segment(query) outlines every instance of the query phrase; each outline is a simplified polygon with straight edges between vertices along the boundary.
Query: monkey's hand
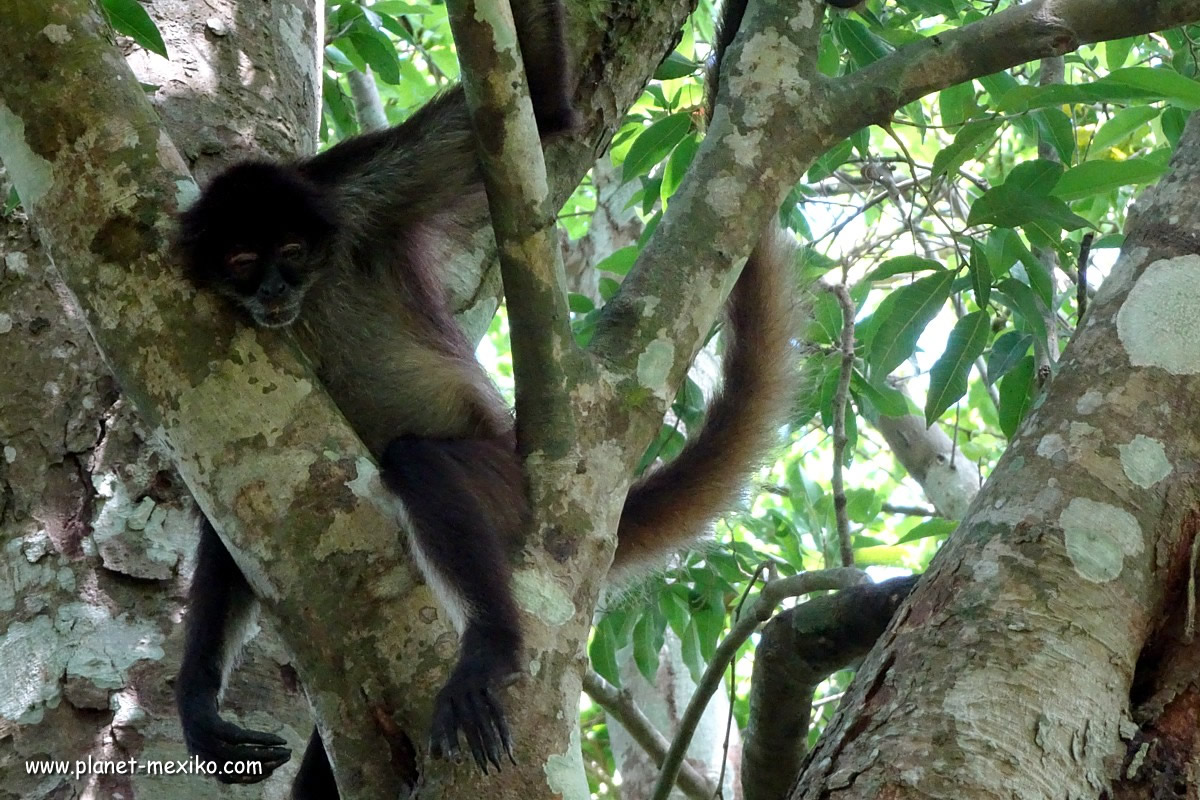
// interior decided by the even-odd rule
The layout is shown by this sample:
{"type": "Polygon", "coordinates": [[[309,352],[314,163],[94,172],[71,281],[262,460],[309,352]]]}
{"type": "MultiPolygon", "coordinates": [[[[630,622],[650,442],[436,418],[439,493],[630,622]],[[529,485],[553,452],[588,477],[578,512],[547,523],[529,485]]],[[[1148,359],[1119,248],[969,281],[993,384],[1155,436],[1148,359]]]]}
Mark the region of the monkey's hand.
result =
{"type": "Polygon", "coordinates": [[[291,753],[284,739],[272,734],[245,729],[222,719],[217,712],[215,701],[200,701],[181,707],[181,721],[186,745],[190,754],[214,765],[214,776],[223,783],[255,783],[267,778],[279,767],[289,760],[291,753]],[[250,767],[258,763],[258,768],[250,767]]]}
{"type": "MultiPolygon", "coordinates": [[[[459,753],[459,730],[463,733],[477,767],[487,775],[489,762],[499,771],[502,753],[515,765],[511,738],[504,711],[494,692],[516,680],[518,671],[508,665],[513,654],[498,653],[485,646],[465,648],[463,654],[447,682],[435,700],[431,730],[430,750],[433,757],[458,759],[459,753]]],[[[469,633],[464,638],[464,645],[472,638],[469,633]]]]}

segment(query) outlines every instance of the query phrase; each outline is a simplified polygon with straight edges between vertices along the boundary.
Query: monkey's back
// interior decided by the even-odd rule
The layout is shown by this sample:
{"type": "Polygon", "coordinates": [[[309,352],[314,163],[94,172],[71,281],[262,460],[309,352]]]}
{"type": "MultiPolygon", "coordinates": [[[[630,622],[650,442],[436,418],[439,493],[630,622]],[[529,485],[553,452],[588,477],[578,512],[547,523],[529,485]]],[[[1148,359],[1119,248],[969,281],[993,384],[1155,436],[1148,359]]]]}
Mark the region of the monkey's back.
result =
{"type": "Polygon", "coordinates": [[[514,423],[506,404],[474,356],[473,349],[447,309],[441,284],[433,279],[432,265],[414,264],[406,252],[398,252],[386,267],[356,264],[344,256],[312,290],[294,331],[302,348],[312,360],[327,390],[372,453],[378,458],[391,440],[404,435],[449,439],[504,437],[510,435],[514,423]]]}

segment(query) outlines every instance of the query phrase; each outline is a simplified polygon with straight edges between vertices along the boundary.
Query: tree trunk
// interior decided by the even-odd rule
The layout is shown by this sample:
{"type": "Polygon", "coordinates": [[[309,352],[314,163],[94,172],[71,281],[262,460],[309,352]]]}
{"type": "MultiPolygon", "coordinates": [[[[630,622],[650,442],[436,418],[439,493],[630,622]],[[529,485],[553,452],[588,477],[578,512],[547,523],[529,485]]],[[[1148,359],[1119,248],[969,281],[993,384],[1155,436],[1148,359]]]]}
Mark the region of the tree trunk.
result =
{"type": "Polygon", "coordinates": [[[1200,267],[1194,244],[1200,235],[1200,120],[1192,116],[1173,162],[1173,171],[1138,202],[1120,259],[1067,350],[1048,395],[1025,423],[964,520],[867,660],[792,792],[793,800],[816,798],[1093,798],[1111,796],[1119,778],[1122,797],[1192,797],[1195,789],[1196,648],[1191,639],[1200,491],[1195,475],[1200,456],[1200,351],[1195,306],[1200,267]]]}

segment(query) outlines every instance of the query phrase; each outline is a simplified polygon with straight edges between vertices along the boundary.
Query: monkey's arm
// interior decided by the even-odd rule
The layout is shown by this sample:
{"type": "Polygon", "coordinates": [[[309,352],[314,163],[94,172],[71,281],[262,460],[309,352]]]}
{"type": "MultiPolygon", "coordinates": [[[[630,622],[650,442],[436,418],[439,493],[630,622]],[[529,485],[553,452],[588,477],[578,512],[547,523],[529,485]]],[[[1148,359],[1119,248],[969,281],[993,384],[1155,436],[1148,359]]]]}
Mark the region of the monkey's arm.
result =
{"type": "Polygon", "coordinates": [[[247,730],[221,719],[218,713],[219,697],[226,677],[240,650],[246,630],[254,618],[257,602],[243,576],[207,519],[201,525],[196,567],[189,592],[185,651],[175,686],[176,699],[188,751],[202,759],[216,762],[219,780],[228,783],[261,781],[289,759],[290,751],[282,738],[266,733],[247,730]],[[261,762],[262,771],[243,770],[244,775],[223,770],[227,761],[261,762]]]}
{"type": "Polygon", "coordinates": [[[516,608],[511,593],[507,546],[528,514],[520,468],[510,438],[441,440],[400,436],[389,445],[382,459],[384,480],[403,505],[401,513],[415,559],[436,597],[462,635],[459,658],[434,704],[430,746],[434,756],[455,756],[459,751],[459,731],[463,733],[475,762],[486,774],[489,762],[499,770],[503,753],[512,759],[512,745],[503,709],[494,693],[518,675],[520,638],[516,608]]]}

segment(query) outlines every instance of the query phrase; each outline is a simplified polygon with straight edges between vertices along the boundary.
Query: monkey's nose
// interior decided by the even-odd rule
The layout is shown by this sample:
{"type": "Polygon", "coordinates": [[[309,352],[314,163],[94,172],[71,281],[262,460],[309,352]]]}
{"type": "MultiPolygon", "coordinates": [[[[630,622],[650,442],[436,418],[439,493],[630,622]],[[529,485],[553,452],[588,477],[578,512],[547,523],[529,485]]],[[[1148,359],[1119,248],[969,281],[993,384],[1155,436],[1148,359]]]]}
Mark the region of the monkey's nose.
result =
{"type": "Polygon", "coordinates": [[[265,302],[270,302],[275,301],[286,295],[289,289],[288,284],[277,273],[272,273],[267,275],[260,285],[257,293],[260,299],[265,302]]]}

